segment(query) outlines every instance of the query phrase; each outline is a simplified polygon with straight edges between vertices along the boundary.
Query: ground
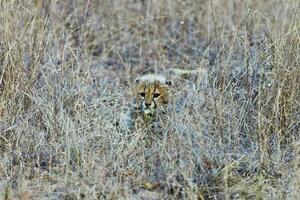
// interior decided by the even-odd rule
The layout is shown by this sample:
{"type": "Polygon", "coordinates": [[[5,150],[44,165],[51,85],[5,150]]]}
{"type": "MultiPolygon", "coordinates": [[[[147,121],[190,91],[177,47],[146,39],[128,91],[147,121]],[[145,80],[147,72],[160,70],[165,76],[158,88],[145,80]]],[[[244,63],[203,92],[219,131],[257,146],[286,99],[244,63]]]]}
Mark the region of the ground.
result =
{"type": "Polygon", "coordinates": [[[0,199],[297,199],[300,194],[300,139],[300,43],[299,39],[300,21],[300,2],[291,0],[284,1],[274,0],[267,1],[177,0],[156,1],[152,0],[108,0],[24,1],[13,0],[0,2],[0,199]],[[208,81],[194,80],[175,81],[171,95],[173,112],[168,112],[159,130],[153,131],[137,129],[125,133],[118,125],[121,111],[129,102],[132,81],[141,74],[153,72],[167,73],[171,68],[192,69],[203,67],[204,62],[208,81]]]}

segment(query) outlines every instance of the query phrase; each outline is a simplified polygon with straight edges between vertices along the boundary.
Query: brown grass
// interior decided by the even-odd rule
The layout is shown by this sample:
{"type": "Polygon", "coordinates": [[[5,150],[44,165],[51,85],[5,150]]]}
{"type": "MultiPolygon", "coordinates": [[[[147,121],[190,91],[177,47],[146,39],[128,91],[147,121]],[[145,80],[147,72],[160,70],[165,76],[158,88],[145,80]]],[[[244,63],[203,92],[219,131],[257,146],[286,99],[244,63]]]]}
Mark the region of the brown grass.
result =
{"type": "Polygon", "coordinates": [[[300,194],[299,168],[300,152],[300,76],[299,1],[284,1],[269,0],[227,1],[216,0],[206,1],[189,0],[185,1],[129,0],[99,1],[93,0],[81,1],[77,0],[57,1],[44,0],[26,1],[0,1],[0,199],[297,199],[300,194]],[[129,100],[130,83],[138,75],[149,72],[167,72],[170,68],[195,69],[208,59],[208,83],[197,80],[176,81],[172,95],[174,111],[169,113],[160,131],[133,130],[129,133],[122,132],[117,126],[120,112],[129,100]],[[194,91],[189,91],[194,83],[194,91]]]}

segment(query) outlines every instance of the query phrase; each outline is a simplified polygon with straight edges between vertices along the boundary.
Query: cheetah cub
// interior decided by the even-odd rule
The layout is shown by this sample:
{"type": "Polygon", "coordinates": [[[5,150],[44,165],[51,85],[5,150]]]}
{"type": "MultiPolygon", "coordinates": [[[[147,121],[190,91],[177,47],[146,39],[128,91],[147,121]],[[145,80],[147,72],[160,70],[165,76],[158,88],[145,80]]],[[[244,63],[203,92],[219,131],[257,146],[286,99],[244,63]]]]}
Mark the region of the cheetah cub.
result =
{"type": "Polygon", "coordinates": [[[158,120],[158,115],[165,112],[169,101],[169,86],[173,83],[166,79],[163,75],[157,74],[147,74],[138,78],[134,81],[132,93],[133,98],[131,107],[125,116],[123,116],[123,123],[127,129],[133,127],[137,128],[141,128],[153,123],[158,120]]]}

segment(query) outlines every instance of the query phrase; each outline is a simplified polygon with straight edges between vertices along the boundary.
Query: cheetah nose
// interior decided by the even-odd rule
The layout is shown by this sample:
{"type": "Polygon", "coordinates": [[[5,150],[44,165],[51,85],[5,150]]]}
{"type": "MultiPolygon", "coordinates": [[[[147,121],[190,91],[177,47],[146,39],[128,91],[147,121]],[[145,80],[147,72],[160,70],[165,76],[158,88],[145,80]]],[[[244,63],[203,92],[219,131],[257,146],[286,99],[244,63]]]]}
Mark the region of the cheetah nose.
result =
{"type": "Polygon", "coordinates": [[[145,103],[146,108],[149,108],[151,104],[149,103],[145,103]]]}

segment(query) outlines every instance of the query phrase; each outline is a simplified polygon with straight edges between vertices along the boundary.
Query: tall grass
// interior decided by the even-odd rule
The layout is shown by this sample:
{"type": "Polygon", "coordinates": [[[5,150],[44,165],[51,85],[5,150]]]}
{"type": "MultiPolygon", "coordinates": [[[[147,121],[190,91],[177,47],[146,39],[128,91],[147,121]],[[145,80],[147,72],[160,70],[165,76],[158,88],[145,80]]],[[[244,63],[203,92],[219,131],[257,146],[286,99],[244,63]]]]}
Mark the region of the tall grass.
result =
{"type": "Polygon", "coordinates": [[[0,194],[2,199],[196,199],[297,199],[300,194],[299,168],[300,80],[299,1],[284,1],[269,0],[225,1],[218,0],[204,1],[189,0],[185,1],[103,0],[32,1],[2,0],[0,5],[0,194]],[[208,81],[175,79],[171,94],[170,111],[159,130],[137,129],[125,134],[117,125],[121,112],[131,100],[130,89],[132,80],[142,74],[152,72],[167,73],[171,68],[194,69],[206,62],[210,63],[206,66],[208,81]]]}

